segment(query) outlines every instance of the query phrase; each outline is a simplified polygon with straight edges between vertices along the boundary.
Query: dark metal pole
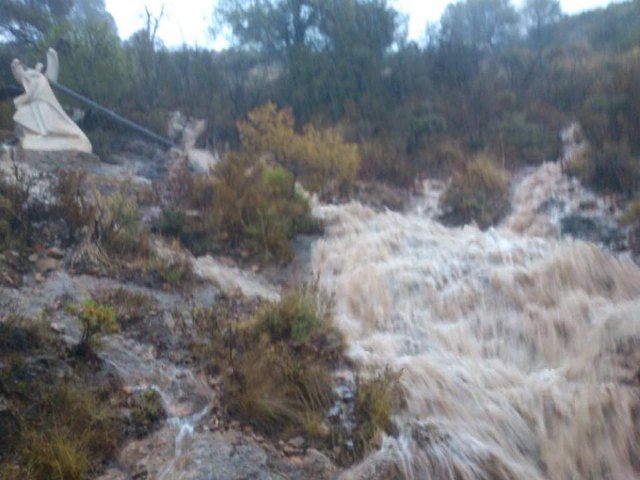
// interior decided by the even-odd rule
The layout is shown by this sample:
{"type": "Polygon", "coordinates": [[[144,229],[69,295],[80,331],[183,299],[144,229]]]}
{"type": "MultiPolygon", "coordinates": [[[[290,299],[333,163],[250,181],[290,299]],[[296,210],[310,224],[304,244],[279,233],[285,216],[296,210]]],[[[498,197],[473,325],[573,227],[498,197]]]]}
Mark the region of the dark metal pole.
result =
{"type": "Polygon", "coordinates": [[[49,81],[52,87],[58,91],[63,93],[98,111],[111,119],[128,127],[168,148],[177,147],[177,145],[168,139],[163,137],[144,127],[135,123],[108,109],[100,105],[94,101],[62,85],[52,81],[49,81]]]}

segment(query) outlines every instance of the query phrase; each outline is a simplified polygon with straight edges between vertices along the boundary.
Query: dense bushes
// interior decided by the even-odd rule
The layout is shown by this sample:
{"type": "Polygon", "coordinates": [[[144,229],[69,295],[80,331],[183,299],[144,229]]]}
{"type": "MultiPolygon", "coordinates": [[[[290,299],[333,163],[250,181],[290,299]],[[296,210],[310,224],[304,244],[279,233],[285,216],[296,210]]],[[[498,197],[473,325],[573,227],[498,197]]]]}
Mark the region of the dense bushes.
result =
{"type": "Polygon", "coordinates": [[[241,144],[238,149],[228,152],[209,175],[192,176],[184,166],[175,169],[169,183],[169,201],[159,225],[160,232],[179,238],[188,248],[197,253],[214,250],[220,246],[244,249],[267,260],[286,262],[292,257],[290,241],[296,234],[317,232],[319,228],[318,222],[312,218],[308,194],[299,185],[325,196],[336,197],[350,188],[355,180],[359,163],[359,154],[356,146],[345,142],[335,130],[321,130],[308,125],[301,134],[295,131],[292,113],[288,110],[278,110],[271,102],[249,114],[247,120],[238,123],[241,144]]]}
{"type": "Polygon", "coordinates": [[[589,185],[601,191],[622,193],[630,197],[640,190],[640,106],[640,88],[637,81],[640,70],[640,53],[634,51],[610,61],[605,75],[594,86],[580,113],[580,120],[591,146],[590,165],[585,174],[580,177],[589,185]]]}

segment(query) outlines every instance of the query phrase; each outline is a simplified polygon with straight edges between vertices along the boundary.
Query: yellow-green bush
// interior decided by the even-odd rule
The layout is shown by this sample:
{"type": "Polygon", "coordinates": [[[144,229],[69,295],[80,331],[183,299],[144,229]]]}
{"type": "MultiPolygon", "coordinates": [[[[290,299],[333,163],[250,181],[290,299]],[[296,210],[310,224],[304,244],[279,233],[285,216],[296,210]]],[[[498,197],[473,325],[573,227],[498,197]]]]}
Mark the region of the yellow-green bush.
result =
{"type": "Polygon", "coordinates": [[[92,300],[86,300],[81,307],[78,317],[82,325],[82,335],[78,344],[75,348],[76,354],[83,355],[90,353],[96,344],[96,338],[98,334],[107,333],[115,333],[119,331],[119,326],[116,320],[116,315],[114,309],[106,305],[99,304],[92,300]]]}
{"type": "Polygon", "coordinates": [[[509,180],[508,173],[499,167],[489,158],[485,156],[479,156],[464,167],[462,171],[455,174],[442,200],[445,211],[445,219],[457,224],[464,224],[475,220],[481,228],[485,228],[498,222],[509,209],[509,180]]]}
{"type": "Polygon", "coordinates": [[[270,102],[250,112],[246,121],[238,122],[237,126],[243,147],[248,153],[259,157],[266,156],[269,161],[286,169],[292,174],[294,181],[299,181],[310,191],[326,194],[330,194],[349,187],[357,177],[360,160],[357,146],[345,142],[336,130],[320,130],[311,125],[306,126],[301,134],[295,132],[295,120],[290,109],[278,110],[274,104],[270,102]]]}

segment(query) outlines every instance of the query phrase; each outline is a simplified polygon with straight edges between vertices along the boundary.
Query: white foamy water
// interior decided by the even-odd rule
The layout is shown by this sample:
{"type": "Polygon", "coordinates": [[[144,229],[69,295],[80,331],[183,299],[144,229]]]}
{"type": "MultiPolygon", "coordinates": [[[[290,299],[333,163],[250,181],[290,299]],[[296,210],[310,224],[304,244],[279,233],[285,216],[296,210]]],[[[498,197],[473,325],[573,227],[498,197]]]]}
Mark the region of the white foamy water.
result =
{"type": "MultiPolygon", "coordinates": [[[[589,243],[559,239],[555,219],[538,208],[550,194],[569,198],[575,191],[553,166],[546,165],[523,180],[514,194],[514,212],[502,227],[484,232],[472,227],[452,229],[439,225],[423,213],[434,209],[417,209],[412,213],[375,212],[356,203],[340,206],[318,206],[315,211],[327,221],[327,235],[313,246],[313,270],[323,288],[336,295],[336,320],[351,344],[350,356],[363,364],[401,369],[407,406],[395,419],[401,434],[385,439],[382,449],[364,463],[394,463],[406,479],[631,479],[640,477],[639,426],[640,394],[635,377],[640,363],[640,269],[630,261],[615,258],[589,243]]],[[[362,466],[345,473],[344,478],[361,478],[365,470],[362,466]]]]}

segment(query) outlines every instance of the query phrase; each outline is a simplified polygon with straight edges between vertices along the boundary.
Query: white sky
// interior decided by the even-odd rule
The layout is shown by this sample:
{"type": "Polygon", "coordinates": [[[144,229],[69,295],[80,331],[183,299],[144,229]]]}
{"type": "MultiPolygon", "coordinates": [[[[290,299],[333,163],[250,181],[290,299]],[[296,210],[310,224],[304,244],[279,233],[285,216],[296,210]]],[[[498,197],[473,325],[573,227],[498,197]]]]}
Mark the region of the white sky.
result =
{"type": "MultiPolygon", "coordinates": [[[[118,26],[121,37],[126,38],[143,26],[145,5],[157,15],[164,3],[165,9],[165,15],[160,25],[158,34],[168,48],[184,44],[215,47],[223,44],[214,45],[208,34],[208,29],[211,24],[212,14],[216,0],[105,0],[107,9],[113,16],[118,26]]],[[[409,15],[409,38],[418,40],[423,37],[427,23],[438,21],[449,0],[390,0],[391,4],[399,11],[409,15]]],[[[562,8],[565,13],[573,13],[607,5],[612,0],[561,0],[562,8]]],[[[515,5],[520,5],[523,0],[514,0],[515,5]]]]}

